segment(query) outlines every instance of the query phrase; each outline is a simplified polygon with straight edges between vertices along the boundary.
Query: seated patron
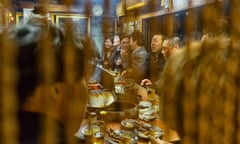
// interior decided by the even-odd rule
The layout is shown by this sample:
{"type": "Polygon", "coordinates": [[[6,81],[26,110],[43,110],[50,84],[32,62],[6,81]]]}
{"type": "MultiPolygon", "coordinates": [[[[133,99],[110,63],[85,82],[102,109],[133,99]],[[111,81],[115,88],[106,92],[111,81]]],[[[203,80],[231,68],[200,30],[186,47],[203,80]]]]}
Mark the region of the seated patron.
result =
{"type": "MultiPolygon", "coordinates": [[[[167,63],[168,59],[170,59],[172,55],[175,55],[178,51],[180,49],[179,44],[180,46],[180,38],[176,36],[172,36],[168,37],[163,41],[161,51],[166,62],[165,66],[167,63]]],[[[145,86],[153,86],[155,87],[161,78],[161,71],[159,71],[158,75],[159,75],[158,79],[156,81],[152,81],[149,79],[143,79],[140,84],[140,85],[145,86]]]]}
{"type": "Polygon", "coordinates": [[[147,77],[147,70],[149,66],[149,55],[147,51],[144,46],[144,36],[141,32],[137,31],[134,31],[130,36],[130,46],[132,53],[131,52],[130,62],[128,67],[124,72],[123,70],[122,74],[125,78],[132,79],[137,83],[140,83],[141,80],[147,77]]]}
{"type": "Polygon", "coordinates": [[[130,47],[130,42],[129,35],[125,34],[122,34],[121,37],[121,49],[120,54],[121,58],[117,61],[117,64],[121,66],[121,71],[126,70],[124,69],[128,68],[130,61],[131,52],[130,47]]]}
{"type": "Polygon", "coordinates": [[[150,76],[148,76],[151,81],[154,82],[158,80],[161,73],[163,69],[165,64],[165,60],[162,53],[162,45],[164,40],[164,36],[161,34],[154,34],[151,41],[151,47],[150,58],[149,75],[150,76]]]}

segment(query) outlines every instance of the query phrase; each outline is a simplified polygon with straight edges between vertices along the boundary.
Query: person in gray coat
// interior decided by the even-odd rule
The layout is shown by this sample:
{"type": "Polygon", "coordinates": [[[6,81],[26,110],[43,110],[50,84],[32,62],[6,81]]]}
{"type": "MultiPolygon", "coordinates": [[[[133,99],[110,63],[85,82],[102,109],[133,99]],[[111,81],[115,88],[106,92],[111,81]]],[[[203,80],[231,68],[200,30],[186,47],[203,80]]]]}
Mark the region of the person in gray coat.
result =
{"type": "Polygon", "coordinates": [[[136,83],[140,83],[141,80],[145,78],[147,74],[147,70],[149,66],[149,55],[147,51],[144,46],[144,40],[145,40],[144,36],[141,32],[137,31],[134,31],[130,36],[130,47],[132,52],[131,54],[129,66],[122,74],[126,78],[133,79],[136,83]]]}

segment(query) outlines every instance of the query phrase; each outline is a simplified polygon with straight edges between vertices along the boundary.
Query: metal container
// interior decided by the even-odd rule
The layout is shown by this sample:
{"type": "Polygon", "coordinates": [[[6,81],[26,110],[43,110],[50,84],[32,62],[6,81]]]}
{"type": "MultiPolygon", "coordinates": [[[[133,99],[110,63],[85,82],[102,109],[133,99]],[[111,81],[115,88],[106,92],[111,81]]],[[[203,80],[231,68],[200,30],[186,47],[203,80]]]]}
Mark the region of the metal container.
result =
{"type": "Polygon", "coordinates": [[[88,107],[93,108],[103,108],[112,104],[117,99],[116,96],[113,91],[109,90],[92,90],[90,91],[89,92],[89,98],[88,107]]]}
{"type": "Polygon", "coordinates": [[[138,117],[138,105],[135,104],[130,102],[124,101],[115,101],[115,102],[108,106],[103,109],[107,112],[106,113],[105,120],[108,121],[115,121],[119,122],[123,120],[124,119],[134,119],[138,117]]]}

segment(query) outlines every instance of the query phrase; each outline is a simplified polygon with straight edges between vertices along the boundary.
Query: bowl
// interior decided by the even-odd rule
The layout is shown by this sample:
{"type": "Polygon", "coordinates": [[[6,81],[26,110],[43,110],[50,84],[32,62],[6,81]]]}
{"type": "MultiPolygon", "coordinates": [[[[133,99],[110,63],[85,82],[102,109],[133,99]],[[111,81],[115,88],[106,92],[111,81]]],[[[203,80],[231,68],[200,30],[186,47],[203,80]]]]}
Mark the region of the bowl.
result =
{"type": "Polygon", "coordinates": [[[135,104],[130,102],[122,101],[116,101],[114,102],[110,105],[104,108],[104,109],[106,112],[105,120],[108,121],[114,121],[119,122],[125,119],[134,119],[138,117],[138,105],[135,104]]]}

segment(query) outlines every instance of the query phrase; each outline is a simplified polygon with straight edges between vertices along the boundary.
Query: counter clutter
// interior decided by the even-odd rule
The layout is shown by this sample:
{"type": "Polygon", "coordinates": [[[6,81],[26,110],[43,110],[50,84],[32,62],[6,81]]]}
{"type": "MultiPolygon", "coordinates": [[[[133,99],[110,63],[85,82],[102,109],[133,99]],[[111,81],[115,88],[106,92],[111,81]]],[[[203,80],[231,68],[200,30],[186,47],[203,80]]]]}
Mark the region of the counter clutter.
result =
{"type": "MultiPolygon", "coordinates": [[[[149,89],[146,89],[136,84],[132,83],[132,80],[127,80],[131,83],[122,83],[127,86],[127,91],[131,91],[131,93],[119,94],[111,94],[116,97],[110,100],[112,103],[102,107],[93,107],[89,106],[88,111],[91,112],[87,114],[96,113],[95,117],[93,119],[93,115],[88,115],[82,124],[75,136],[84,141],[84,143],[105,144],[143,144],[149,143],[149,136],[161,139],[168,142],[174,142],[180,140],[179,136],[176,131],[170,129],[159,119],[157,115],[158,109],[156,106],[156,102],[153,102],[156,97],[154,92],[151,89],[151,93],[148,92],[149,89]],[[151,94],[150,100],[148,98],[148,94],[151,94]],[[131,90],[129,90],[129,85],[131,85],[131,90]],[[135,98],[135,100],[130,100],[135,98]]],[[[97,97],[103,97],[100,95],[95,95],[94,97],[95,101],[97,97]]],[[[93,88],[96,90],[96,87],[93,88]]],[[[93,86],[91,83],[91,87],[93,86]]]]}
{"type": "Polygon", "coordinates": [[[80,138],[80,139],[84,139],[85,141],[90,143],[94,143],[98,142],[98,144],[106,143],[115,144],[120,144],[118,143],[127,144],[134,144],[142,142],[142,143],[145,142],[149,141],[149,136],[151,136],[157,138],[161,138],[164,134],[163,130],[159,127],[160,126],[150,124],[140,120],[130,119],[125,119],[120,122],[120,124],[114,123],[112,122],[107,124],[103,135],[101,128],[102,125],[94,125],[84,124],[76,134],[76,136],[80,138]],[[116,128],[116,127],[120,126],[120,128],[116,128]],[[98,139],[95,138],[97,137],[98,139]]]}
{"type": "Polygon", "coordinates": [[[160,138],[162,140],[169,142],[175,142],[180,140],[179,136],[176,131],[175,131],[171,129],[167,126],[160,120],[156,118],[156,119],[147,122],[137,119],[125,119],[119,122],[114,121],[108,122],[105,123],[105,131],[104,136],[100,137],[97,140],[96,138],[99,129],[98,126],[92,125],[90,129],[89,130],[88,124],[88,120],[85,120],[79,130],[76,134],[77,137],[81,139],[86,143],[107,144],[126,144],[126,141],[130,142],[129,144],[133,143],[134,144],[145,144],[149,142],[149,136],[160,138]],[[87,132],[91,132],[92,136],[87,132]],[[126,136],[126,133],[128,133],[128,136],[126,136]]]}

